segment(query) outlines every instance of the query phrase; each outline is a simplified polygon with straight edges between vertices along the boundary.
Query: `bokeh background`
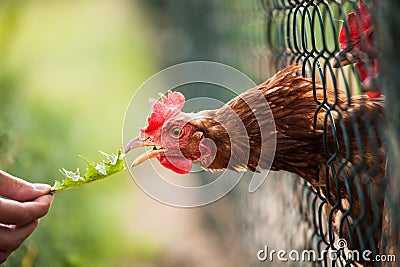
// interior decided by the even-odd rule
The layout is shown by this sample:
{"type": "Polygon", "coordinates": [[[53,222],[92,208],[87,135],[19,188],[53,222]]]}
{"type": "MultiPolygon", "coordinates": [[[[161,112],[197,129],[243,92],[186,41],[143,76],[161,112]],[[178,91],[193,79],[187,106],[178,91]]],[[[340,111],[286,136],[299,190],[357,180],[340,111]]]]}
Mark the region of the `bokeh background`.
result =
{"type": "MultiPolygon", "coordinates": [[[[54,179],[62,178],[58,170],[63,167],[67,169],[84,168],[84,163],[76,156],[80,154],[94,161],[102,158],[98,151],[116,152],[121,146],[121,130],[126,106],[135,90],[158,67],[154,55],[151,51],[150,24],[145,21],[145,16],[136,2],[122,1],[1,1],[0,6],[0,112],[1,168],[15,175],[32,182],[53,183],[54,179]]],[[[134,266],[134,263],[156,259],[162,250],[155,236],[144,236],[134,225],[135,216],[134,183],[125,172],[103,183],[56,196],[50,215],[42,220],[38,230],[9,260],[4,266],[134,266]]]]}

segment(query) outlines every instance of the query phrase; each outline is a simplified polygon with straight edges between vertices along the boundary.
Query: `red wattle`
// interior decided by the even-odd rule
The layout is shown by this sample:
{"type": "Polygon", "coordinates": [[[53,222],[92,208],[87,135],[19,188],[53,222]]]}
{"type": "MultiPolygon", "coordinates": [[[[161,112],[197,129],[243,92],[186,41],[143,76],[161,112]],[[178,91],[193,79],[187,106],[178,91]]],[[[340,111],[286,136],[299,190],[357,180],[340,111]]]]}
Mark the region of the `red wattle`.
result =
{"type": "Polygon", "coordinates": [[[158,159],[163,166],[179,174],[184,174],[188,173],[191,169],[192,165],[192,161],[183,157],[168,157],[164,154],[159,154],[158,159]]]}

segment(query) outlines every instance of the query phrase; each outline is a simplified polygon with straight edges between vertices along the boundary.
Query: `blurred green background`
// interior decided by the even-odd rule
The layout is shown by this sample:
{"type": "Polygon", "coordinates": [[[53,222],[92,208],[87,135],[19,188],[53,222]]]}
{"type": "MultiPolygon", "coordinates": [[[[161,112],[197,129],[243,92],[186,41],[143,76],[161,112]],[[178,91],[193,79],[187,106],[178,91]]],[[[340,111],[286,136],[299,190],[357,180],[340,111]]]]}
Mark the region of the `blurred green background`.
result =
{"type": "MultiPolygon", "coordinates": [[[[154,54],[151,50],[151,39],[149,35],[149,25],[137,2],[120,0],[114,1],[85,0],[81,1],[0,1],[0,168],[31,182],[53,183],[54,179],[63,178],[58,170],[63,167],[67,169],[84,168],[84,163],[79,159],[78,153],[95,162],[103,157],[96,151],[115,152],[122,146],[122,126],[125,110],[134,92],[142,82],[157,70],[154,54]]],[[[41,222],[36,232],[9,259],[3,266],[133,266],[141,262],[155,262],[161,250],[157,240],[135,230],[134,223],[128,222],[133,210],[132,196],[135,185],[128,174],[124,172],[104,181],[89,186],[56,195],[51,211],[41,222]]]]}

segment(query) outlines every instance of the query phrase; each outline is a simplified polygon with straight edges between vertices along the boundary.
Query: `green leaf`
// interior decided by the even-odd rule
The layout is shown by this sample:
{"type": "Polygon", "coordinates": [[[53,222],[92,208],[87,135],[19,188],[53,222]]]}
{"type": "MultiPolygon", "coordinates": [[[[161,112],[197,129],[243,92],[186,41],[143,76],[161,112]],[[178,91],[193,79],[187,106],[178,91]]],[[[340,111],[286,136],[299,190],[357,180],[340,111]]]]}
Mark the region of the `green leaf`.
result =
{"type": "Polygon", "coordinates": [[[103,153],[105,152],[100,151],[101,154],[105,156],[107,160],[100,163],[94,163],[81,156],[81,158],[85,161],[87,165],[86,172],[82,177],[78,168],[76,171],[68,171],[63,168],[59,171],[66,177],[61,182],[56,180],[51,190],[53,193],[66,190],[73,188],[98,180],[103,179],[113,174],[121,171],[125,169],[123,158],[124,158],[124,155],[120,149],[117,154],[118,155],[103,153]]]}

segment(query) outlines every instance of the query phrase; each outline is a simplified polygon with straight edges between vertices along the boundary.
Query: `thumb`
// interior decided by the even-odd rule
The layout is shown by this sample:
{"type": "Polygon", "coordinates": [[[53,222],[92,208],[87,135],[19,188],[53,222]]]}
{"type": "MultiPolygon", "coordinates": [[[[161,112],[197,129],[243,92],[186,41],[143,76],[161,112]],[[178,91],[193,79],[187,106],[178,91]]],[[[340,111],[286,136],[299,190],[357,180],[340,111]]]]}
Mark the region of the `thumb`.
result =
{"type": "Polygon", "coordinates": [[[34,189],[39,193],[41,194],[39,195],[44,195],[50,193],[51,191],[51,186],[47,184],[38,183],[34,183],[36,184],[33,184],[34,189]]]}

